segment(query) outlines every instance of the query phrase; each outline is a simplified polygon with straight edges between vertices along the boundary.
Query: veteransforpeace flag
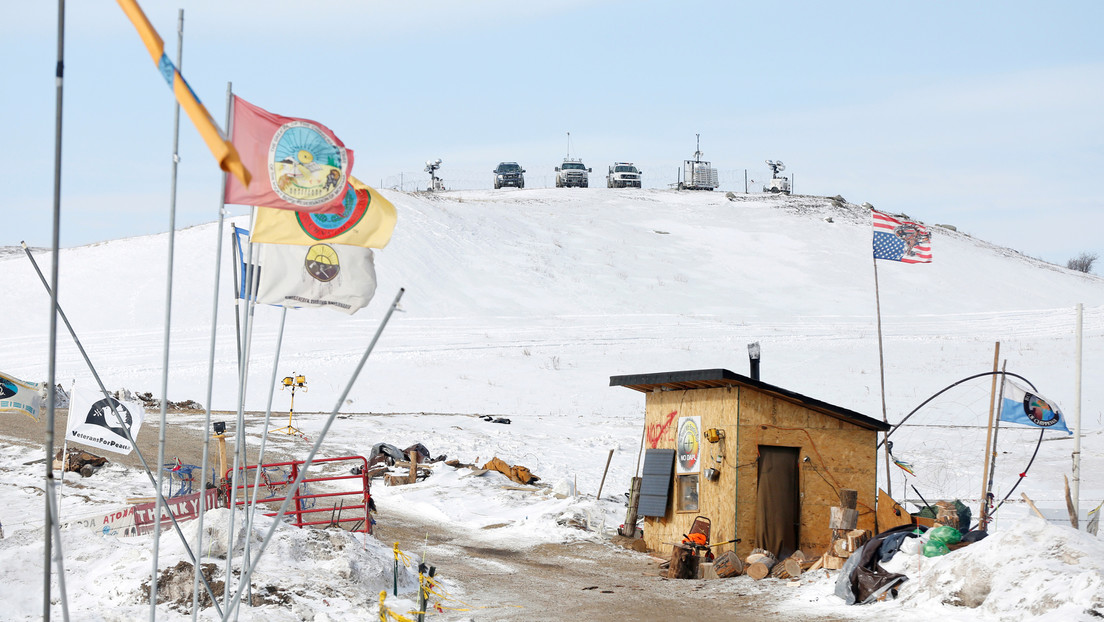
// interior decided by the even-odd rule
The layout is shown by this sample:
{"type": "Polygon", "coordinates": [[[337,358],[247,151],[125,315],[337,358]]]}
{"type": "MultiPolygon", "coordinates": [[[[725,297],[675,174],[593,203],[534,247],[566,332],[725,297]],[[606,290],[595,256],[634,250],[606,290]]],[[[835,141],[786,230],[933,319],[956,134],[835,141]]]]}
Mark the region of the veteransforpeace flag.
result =
{"type": "Polygon", "coordinates": [[[383,249],[390,241],[397,219],[395,206],[373,189],[354,178],[350,178],[340,213],[306,213],[258,207],[252,240],[256,243],[311,245],[318,243],[349,245],[383,249]]]}
{"type": "Polygon", "coordinates": [[[71,397],[65,439],[116,453],[129,454],[133,449],[115,411],[130,430],[131,436],[136,440],[146,412],[139,402],[123,401],[112,398],[106,398],[99,392],[85,392],[74,387],[71,397]]]}
{"type": "Polygon", "coordinates": [[[353,155],[330,129],[316,122],[306,119],[286,117],[271,113],[234,95],[233,99],[231,139],[246,166],[257,172],[259,179],[247,187],[234,179],[227,179],[225,203],[311,212],[332,212],[341,210],[348,178],[353,166],[353,155]]]}
{"type": "Polygon", "coordinates": [[[232,174],[236,184],[245,187],[250,186],[251,176],[250,171],[243,163],[234,145],[228,141],[189,85],[165,53],[163,41],[135,0],[118,0],[118,4],[133,24],[162,75],[173,91],[176,99],[196,128],[212,153],[218,161],[221,169],[232,174]]]}
{"type": "Polygon", "coordinates": [[[373,251],[368,248],[336,244],[317,243],[309,246],[278,244],[255,244],[260,249],[261,275],[257,297],[258,303],[289,307],[325,307],[351,314],[367,305],[374,295],[376,284],[373,251]]]}
{"type": "Polygon", "coordinates": [[[1063,415],[1053,402],[1021,386],[1010,379],[1005,379],[1000,416],[1000,421],[1018,423],[1036,427],[1060,430],[1072,434],[1066,426],[1063,415]]]}
{"type": "Polygon", "coordinates": [[[24,414],[37,421],[42,408],[42,394],[43,384],[23,381],[10,375],[0,372],[0,413],[17,413],[24,414]]]}
{"type": "Polygon", "coordinates": [[[873,210],[873,248],[874,258],[897,261],[905,263],[932,263],[931,243],[931,236],[927,227],[913,222],[903,221],[873,210]]]}

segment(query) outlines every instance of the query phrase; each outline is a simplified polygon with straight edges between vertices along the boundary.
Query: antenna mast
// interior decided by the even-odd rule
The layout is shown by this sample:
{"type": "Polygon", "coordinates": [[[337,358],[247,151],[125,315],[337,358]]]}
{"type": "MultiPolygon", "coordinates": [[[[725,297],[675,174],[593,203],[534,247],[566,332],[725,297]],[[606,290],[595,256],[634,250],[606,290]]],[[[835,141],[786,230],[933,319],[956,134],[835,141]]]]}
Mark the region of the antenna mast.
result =
{"type": "Polygon", "coordinates": [[[696,150],[694,156],[696,162],[700,162],[700,159],[703,154],[700,150],[700,133],[696,135],[696,150]]]}
{"type": "Polygon", "coordinates": [[[571,145],[570,138],[570,132],[567,132],[567,159],[570,159],[570,149],[571,145]]]}

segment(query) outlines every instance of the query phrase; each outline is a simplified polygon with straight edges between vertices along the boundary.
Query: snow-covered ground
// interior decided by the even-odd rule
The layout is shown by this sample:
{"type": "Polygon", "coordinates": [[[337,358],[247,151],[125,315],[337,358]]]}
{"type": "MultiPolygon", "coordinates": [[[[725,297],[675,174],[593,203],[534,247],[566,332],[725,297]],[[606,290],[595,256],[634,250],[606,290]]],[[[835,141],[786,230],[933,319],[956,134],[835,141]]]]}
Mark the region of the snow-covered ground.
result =
{"type": "MultiPolygon", "coordinates": [[[[576,486],[580,496],[510,494],[497,482],[441,466],[423,484],[373,489],[377,502],[479,535],[493,524],[496,543],[524,549],[538,543],[597,537],[623,521],[623,494],[637,466],[644,402],[641,394],[608,384],[613,375],[721,367],[747,374],[746,344],[761,342],[763,381],[878,418],[882,410],[869,214],[854,205],[836,207],[823,198],[595,189],[450,192],[431,196],[383,191],[399,210],[393,242],[376,256],[379,285],[373,304],[353,316],[314,310],[289,311],[277,375],[304,374],[310,389],[295,395],[296,424],[312,439],[335,404],[399,287],[407,292],[347,400],[322,449],[328,455],[363,454],[377,441],[404,447],[421,441],[434,453],[480,463],[494,456],[527,467],[559,491],[576,486]],[[615,450],[601,499],[595,499],[609,450],[615,450]],[[559,524],[571,518],[591,525],[589,533],[559,524]],[[510,417],[510,425],[488,423],[474,414],[510,417]]],[[[887,410],[892,424],[947,384],[992,368],[996,341],[1008,370],[1025,376],[1072,417],[1075,409],[1075,303],[1084,303],[1081,514],[1104,500],[1103,393],[1094,379],[1104,368],[1104,278],[1067,271],[945,228],[934,228],[932,265],[878,262],[887,410]]],[[[992,538],[939,559],[908,558],[900,601],[850,608],[831,595],[831,579],[809,577],[783,602],[797,614],[910,620],[938,616],[951,620],[1082,619],[1104,611],[1100,541],[1061,524],[1033,519],[1024,504],[1011,502],[999,511],[992,538]]],[[[108,387],[160,392],[167,236],[158,235],[67,249],[61,253],[59,301],[108,387]]],[[[362,596],[388,587],[392,560],[390,548],[344,541],[345,556],[314,559],[323,550],[289,528],[277,540],[266,580],[286,583],[299,604],[242,611],[244,619],[363,619],[371,609],[362,596]],[[294,571],[304,558],[334,566],[335,587],[324,594],[294,571]]],[[[987,415],[989,381],[978,379],[944,394],[893,436],[895,455],[915,465],[916,479],[892,472],[894,492],[977,497],[981,488],[980,423],[987,415]]],[[[214,224],[177,231],[168,399],[204,401],[207,389],[216,233],[214,224]]],[[[148,614],[135,598],[151,567],[148,539],[110,539],[70,529],[64,535],[70,609],[85,612],[74,619],[132,619],[148,614]]],[[[41,465],[25,465],[42,451],[4,447],[0,507],[7,571],[0,591],[15,620],[41,616],[41,465]]],[[[25,256],[0,255],[9,297],[0,308],[0,369],[28,381],[47,376],[48,298],[25,256]]],[[[114,466],[62,492],[61,514],[78,517],[117,508],[126,496],[149,495],[145,476],[114,466]]],[[[1071,475],[1072,439],[1049,431],[1020,487],[1050,516],[1064,514],[1062,475],[1071,475]]],[[[212,408],[233,410],[237,396],[231,270],[223,263],[212,408]]],[[[280,309],[257,308],[246,408],[263,411],[268,399],[280,309]]],[[[1002,457],[994,483],[999,497],[1012,488],[1039,435],[1002,430],[1002,457]]],[[[58,340],[57,381],[87,385],[91,375],[65,333],[58,340]]],[[[184,555],[171,533],[161,540],[161,568],[173,566],[184,555]]],[[[170,424],[202,427],[202,416],[173,414],[170,424]]],[[[276,391],[274,409],[286,414],[288,394],[276,391]]],[[[165,607],[158,619],[187,617],[165,607]]],[[[261,429],[253,423],[246,431],[255,443],[261,429]]],[[[50,256],[38,254],[44,272],[50,256]]]]}

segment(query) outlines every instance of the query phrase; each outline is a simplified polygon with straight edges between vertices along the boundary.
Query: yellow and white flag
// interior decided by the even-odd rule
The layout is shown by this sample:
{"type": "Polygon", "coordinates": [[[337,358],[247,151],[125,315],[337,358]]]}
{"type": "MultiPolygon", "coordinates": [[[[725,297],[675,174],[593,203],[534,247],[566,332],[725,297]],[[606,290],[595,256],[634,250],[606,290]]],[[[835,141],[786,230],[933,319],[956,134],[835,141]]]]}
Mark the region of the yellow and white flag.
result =
{"type": "Polygon", "coordinates": [[[394,205],[376,191],[355,178],[350,177],[340,213],[311,213],[258,206],[251,241],[256,243],[303,245],[312,245],[320,243],[357,246],[373,248],[384,248],[390,240],[396,224],[397,216],[394,205]]]}
{"type": "Polygon", "coordinates": [[[0,413],[18,413],[26,415],[37,421],[42,408],[43,399],[41,394],[44,384],[23,381],[10,375],[0,372],[0,413]]]}

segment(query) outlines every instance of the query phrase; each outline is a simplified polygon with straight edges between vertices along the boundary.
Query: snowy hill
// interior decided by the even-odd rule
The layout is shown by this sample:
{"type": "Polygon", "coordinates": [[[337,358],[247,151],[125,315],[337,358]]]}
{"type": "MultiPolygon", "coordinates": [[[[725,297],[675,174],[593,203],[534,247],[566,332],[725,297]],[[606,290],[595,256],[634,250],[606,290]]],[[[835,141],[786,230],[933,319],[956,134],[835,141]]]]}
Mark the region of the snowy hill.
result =
{"type": "MultiPolygon", "coordinates": [[[[399,286],[407,288],[402,303],[345,408],[354,412],[599,413],[626,415],[641,411],[637,396],[608,386],[609,375],[722,366],[745,374],[747,342],[762,342],[763,380],[875,416],[880,409],[870,213],[854,204],[837,207],[827,198],[678,192],[658,190],[536,189],[410,194],[384,191],[399,211],[394,240],[376,256],[379,287],[372,305],[351,317],[315,309],[289,312],[279,374],[306,373],[316,390],[301,396],[303,410],[329,411],[399,286]]],[[[1072,399],[1073,306],[1085,303],[1085,373],[1104,365],[1100,340],[1104,326],[1104,279],[1047,264],[948,229],[933,227],[934,264],[879,263],[889,413],[905,412],[943,385],[991,367],[993,342],[999,340],[1010,369],[1026,375],[1061,404],[1072,399]]],[[[109,386],[159,392],[164,317],[167,236],[157,235],[63,250],[59,301],[109,386]]],[[[213,224],[177,232],[169,399],[203,399],[206,383],[216,230],[213,224]]],[[[9,290],[20,292],[21,303],[0,307],[0,320],[8,329],[0,341],[0,368],[28,379],[45,379],[48,297],[22,254],[0,259],[9,290]]],[[[236,393],[229,243],[224,247],[214,408],[232,409],[236,393]]],[[[258,308],[252,348],[254,379],[269,376],[280,311],[258,308]]],[[[88,372],[65,334],[59,340],[58,380],[85,378],[88,372]]],[[[250,384],[248,408],[264,409],[267,380],[250,384]]],[[[1090,388],[1084,395],[1085,411],[1099,418],[1103,398],[1090,388]]],[[[48,254],[39,254],[42,270],[49,273],[48,254]]]]}
{"type": "MultiPolygon", "coordinates": [[[[487,559],[474,576],[456,571],[471,556],[447,538],[514,553],[542,544],[604,539],[624,516],[624,489],[637,470],[644,398],[608,382],[611,375],[722,367],[747,374],[747,343],[761,342],[763,381],[880,419],[881,403],[869,211],[823,198],[599,189],[385,193],[400,214],[393,241],[376,258],[379,287],[371,305],[353,316],[322,310],[290,310],[277,375],[306,374],[310,390],[295,395],[296,425],[313,439],[344,386],[399,287],[407,293],[341,411],[349,413],[402,413],[406,416],[342,417],[322,447],[327,455],[366,455],[372,444],[425,442],[432,452],[475,462],[494,456],[525,465],[551,486],[538,494],[509,492],[494,477],[464,478],[460,470],[438,465],[429,479],[413,485],[371,489],[388,527],[415,516],[435,532],[402,547],[426,551],[444,570],[446,588],[481,605],[504,605],[479,619],[535,619],[516,566],[487,559]],[[471,414],[507,415],[512,425],[493,425],[471,414]],[[476,589],[482,579],[502,590],[476,589]]],[[[888,419],[894,424],[931,394],[967,376],[992,369],[994,341],[1009,370],[1024,376],[1073,415],[1075,303],[1084,303],[1084,378],[1098,377],[1104,364],[1104,279],[1053,266],[946,228],[932,227],[934,264],[879,263],[888,419]]],[[[817,573],[797,588],[754,587],[749,577],[716,582],[702,594],[710,606],[749,599],[787,617],[908,620],[1094,619],[1103,601],[1100,541],[1061,525],[1072,444],[1066,435],[1002,427],[996,496],[1026,491],[1053,521],[1028,520],[1023,503],[999,511],[991,539],[934,560],[913,556],[897,561],[910,577],[897,601],[850,608],[832,594],[834,578],[817,573]],[[1015,489],[1029,459],[1035,460],[1029,476],[1015,489]]],[[[62,250],[59,301],[108,387],[159,393],[164,332],[167,235],[155,235],[62,250]]],[[[370,537],[361,552],[342,555],[309,544],[321,536],[288,528],[278,532],[266,581],[295,592],[294,605],[248,608],[243,620],[367,618],[363,594],[389,588],[391,550],[370,537]],[[331,577],[320,592],[297,568],[333,564],[359,565],[365,572],[331,577]]],[[[973,507],[981,484],[988,380],[949,391],[893,437],[896,454],[915,465],[915,477],[892,471],[895,497],[961,498],[973,507]]],[[[202,399],[206,395],[217,227],[213,223],[176,232],[169,400],[202,399]]],[[[149,542],[69,529],[64,534],[73,609],[101,619],[135,619],[148,614],[140,596],[149,577],[149,542]],[[117,577],[110,588],[80,577],[117,577]]],[[[17,617],[34,618],[41,608],[42,504],[39,450],[5,443],[8,485],[0,498],[7,535],[0,548],[12,567],[0,593],[17,617]]],[[[14,250],[0,256],[9,296],[0,309],[0,369],[30,381],[47,376],[48,298],[26,257],[14,250]]],[[[59,502],[62,517],[83,518],[118,509],[126,495],[149,495],[149,484],[138,471],[114,464],[92,478],[78,480],[59,502]]],[[[221,275],[213,408],[233,410],[237,391],[233,282],[227,242],[221,275]]],[[[1104,394],[1096,383],[1083,383],[1082,517],[1103,498],[1101,433],[1104,394]]],[[[247,408],[262,411],[266,404],[281,310],[257,308],[247,408]]],[[[64,384],[91,380],[77,350],[60,324],[56,378],[64,384]]],[[[174,536],[166,534],[159,568],[170,568],[185,558],[174,536]]],[[[269,442],[290,455],[303,455],[308,445],[298,436],[273,435],[269,442]]],[[[174,414],[170,425],[202,431],[202,414],[174,414]]],[[[255,416],[245,423],[249,445],[257,447],[264,424],[255,416]]],[[[163,604],[159,619],[191,619],[163,604]]],[[[413,592],[413,575],[405,574],[401,602],[413,592]]],[[[287,409],[287,394],[278,394],[275,410],[287,409]]],[[[140,434],[157,433],[151,415],[140,434]]],[[[212,523],[226,527],[226,516],[209,514],[212,523]]],[[[35,253],[48,274],[49,253],[35,253]]]]}

